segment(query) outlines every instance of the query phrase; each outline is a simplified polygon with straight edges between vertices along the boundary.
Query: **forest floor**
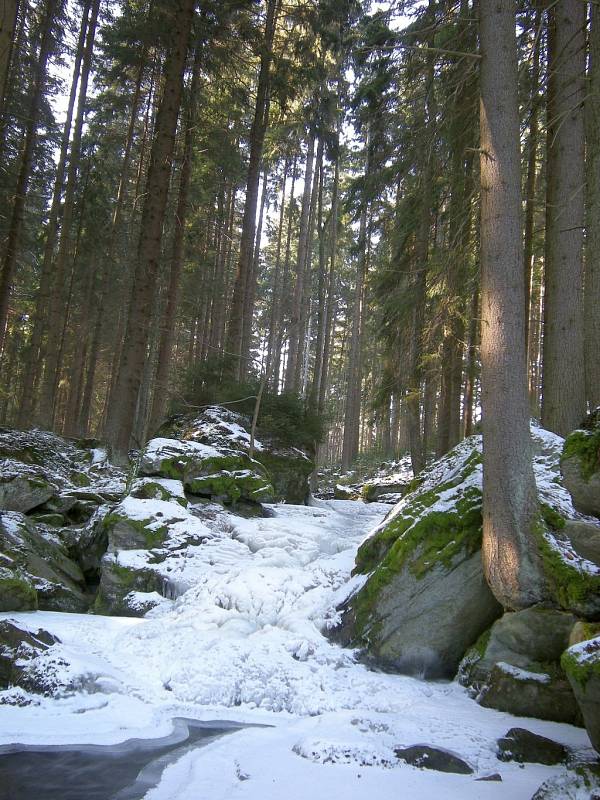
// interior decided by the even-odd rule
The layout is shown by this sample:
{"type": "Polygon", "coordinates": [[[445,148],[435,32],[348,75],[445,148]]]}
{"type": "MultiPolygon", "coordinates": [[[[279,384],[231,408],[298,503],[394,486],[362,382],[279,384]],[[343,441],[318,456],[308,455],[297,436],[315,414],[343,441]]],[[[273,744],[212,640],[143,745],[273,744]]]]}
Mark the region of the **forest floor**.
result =
{"type": "Polygon", "coordinates": [[[113,744],[135,737],[156,738],[170,734],[174,717],[232,721],[269,727],[246,727],[191,750],[165,769],[159,783],[145,794],[146,800],[279,800],[329,800],[333,797],[426,800],[439,797],[460,800],[505,798],[529,800],[543,781],[563,775],[566,768],[501,762],[496,759],[496,740],[514,726],[523,727],[590,754],[586,731],[568,725],[514,717],[478,706],[456,682],[433,682],[371,671],[356,660],[355,654],[328,641],[321,631],[336,621],[336,607],[364,577],[350,578],[357,547],[371,528],[380,522],[390,506],[358,502],[314,500],[311,506],[269,506],[269,518],[246,519],[223,514],[213,539],[187,553],[186,576],[194,575],[194,587],[139,619],[48,612],[4,613],[0,618],[15,618],[33,630],[44,628],[62,640],[47,667],[70,680],[76,690],[23,707],[1,707],[0,745],[16,742],[26,745],[113,744]],[[474,775],[447,774],[409,766],[395,758],[394,749],[423,743],[449,749],[470,763],[474,775]],[[503,782],[480,782],[475,779],[500,772],[503,782]]]}

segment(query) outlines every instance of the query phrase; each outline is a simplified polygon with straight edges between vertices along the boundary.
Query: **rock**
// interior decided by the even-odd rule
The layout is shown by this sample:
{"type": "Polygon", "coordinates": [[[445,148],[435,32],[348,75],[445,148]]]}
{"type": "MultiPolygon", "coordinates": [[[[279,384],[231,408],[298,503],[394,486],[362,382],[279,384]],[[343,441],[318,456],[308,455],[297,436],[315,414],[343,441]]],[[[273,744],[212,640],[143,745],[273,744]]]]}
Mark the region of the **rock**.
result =
{"type": "Polygon", "coordinates": [[[522,611],[505,613],[480,639],[467,653],[458,670],[458,679],[461,684],[470,688],[480,705],[522,716],[529,716],[562,722],[580,724],[580,714],[572,691],[560,664],[561,655],[568,645],[576,619],[572,614],[549,608],[533,607],[522,611]]]}
{"type": "Polygon", "coordinates": [[[543,783],[533,795],[532,800],[583,800],[600,800],[600,765],[596,764],[583,763],[570,765],[563,774],[550,778],[543,783]]]}
{"type": "Polygon", "coordinates": [[[177,480],[162,478],[139,478],[134,481],[130,494],[132,497],[140,499],[152,499],[176,502],[187,508],[188,502],[185,496],[183,484],[177,480]]]}
{"type": "Polygon", "coordinates": [[[336,484],[333,491],[333,495],[334,499],[339,500],[356,500],[357,498],[356,490],[352,487],[340,484],[336,484]]]}
{"type": "MultiPolygon", "coordinates": [[[[251,419],[223,407],[213,406],[206,409],[200,414],[174,417],[158,432],[169,441],[178,440],[185,443],[202,445],[209,450],[205,452],[205,459],[209,459],[211,450],[214,459],[212,467],[207,462],[199,473],[200,477],[219,473],[224,470],[229,472],[250,470],[266,480],[258,501],[270,502],[274,499],[299,504],[305,503],[309,494],[309,477],[314,469],[314,463],[307,451],[284,443],[277,437],[259,427],[255,440],[253,459],[249,458],[251,419]],[[270,487],[271,500],[267,499],[266,487],[270,487]]],[[[180,473],[147,472],[143,461],[141,474],[159,474],[165,477],[182,477],[180,473]]],[[[242,489],[241,498],[254,500],[254,497],[246,497],[242,489]]],[[[186,491],[194,492],[186,485],[186,491]]]]}
{"type": "Polygon", "coordinates": [[[480,479],[481,475],[480,442],[473,438],[460,444],[454,453],[442,459],[424,474],[422,485],[406,497],[360,547],[357,556],[355,572],[369,575],[362,588],[341,607],[342,623],[332,636],[343,644],[361,647],[367,660],[383,668],[432,678],[453,676],[465,651],[502,612],[484,579],[480,552],[482,531],[480,479]]]}
{"type": "Polygon", "coordinates": [[[502,782],[502,776],[498,773],[493,773],[488,775],[480,777],[475,779],[476,781],[487,782],[502,782]]]}
{"type": "Polygon", "coordinates": [[[41,505],[58,492],[58,487],[47,479],[45,472],[41,469],[28,466],[15,461],[5,460],[0,463],[0,508],[15,511],[26,512],[41,505]]]}
{"type": "Polygon", "coordinates": [[[576,430],[566,438],[560,464],[565,485],[572,496],[575,507],[583,513],[600,517],[600,415],[597,409],[587,419],[580,430],[576,430]]]}
{"type": "Polygon", "coordinates": [[[369,481],[363,484],[361,495],[365,502],[382,502],[384,497],[396,497],[395,502],[398,502],[407,492],[410,485],[409,482],[398,482],[390,481],[386,482],[369,481]]]}
{"type": "Polygon", "coordinates": [[[578,555],[600,568],[600,526],[589,522],[578,520],[566,520],[563,530],[564,534],[572,544],[573,548],[578,555]]]}
{"type": "Polygon", "coordinates": [[[234,503],[240,499],[257,502],[270,502],[274,497],[274,492],[261,464],[250,459],[244,452],[225,449],[218,450],[212,446],[194,441],[184,441],[159,438],[150,441],[143,452],[139,469],[141,475],[181,480],[186,491],[192,494],[223,499],[226,503],[234,503]]]}
{"type": "Polygon", "coordinates": [[[561,664],[569,680],[582,713],[585,726],[593,746],[600,754],[600,635],[571,647],[562,655],[561,664]]]}
{"type": "Polygon", "coordinates": [[[25,516],[16,512],[0,512],[0,551],[3,555],[2,570],[0,577],[0,604],[4,610],[23,610],[25,602],[26,608],[36,608],[36,596],[38,608],[46,610],[80,612],[86,611],[89,605],[85,590],[85,581],[81,569],[69,556],[65,548],[55,536],[49,533],[44,534],[25,516]]]}
{"type": "Polygon", "coordinates": [[[47,631],[40,629],[35,633],[20,628],[13,620],[0,620],[0,689],[4,689],[14,686],[19,686],[29,692],[44,694],[50,694],[55,686],[55,682],[51,674],[44,675],[42,669],[36,669],[35,661],[40,654],[44,653],[60,641],[47,631]]]}
{"type": "Polygon", "coordinates": [[[162,566],[167,558],[183,557],[188,546],[199,546],[215,535],[196,515],[176,502],[142,499],[128,496],[97,523],[107,540],[107,553],[102,557],[100,583],[94,609],[98,613],[131,616],[142,616],[148,609],[144,603],[131,603],[131,593],[156,593],[163,596],[175,593],[168,571],[162,566]]]}
{"type": "Polygon", "coordinates": [[[565,762],[569,754],[568,749],[561,744],[522,728],[512,728],[498,742],[497,758],[502,761],[515,761],[521,763],[538,763],[548,765],[552,765],[565,762]]]}
{"type": "Polygon", "coordinates": [[[414,745],[406,748],[399,748],[394,751],[397,758],[413,766],[437,771],[446,773],[465,774],[472,774],[473,770],[468,763],[456,754],[448,750],[442,748],[425,745],[414,745]]]}

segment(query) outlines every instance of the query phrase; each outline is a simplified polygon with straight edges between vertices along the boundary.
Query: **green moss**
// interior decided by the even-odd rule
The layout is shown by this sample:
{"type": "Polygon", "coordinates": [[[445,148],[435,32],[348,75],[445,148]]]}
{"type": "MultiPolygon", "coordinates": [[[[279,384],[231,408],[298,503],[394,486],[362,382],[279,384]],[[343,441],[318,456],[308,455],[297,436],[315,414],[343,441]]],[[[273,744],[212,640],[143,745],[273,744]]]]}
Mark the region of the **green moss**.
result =
{"type": "MultiPolygon", "coordinates": [[[[428,512],[415,523],[414,517],[399,515],[375,537],[365,542],[359,550],[356,571],[373,571],[366,583],[355,599],[355,607],[357,630],[364,632],[369,629],[371,614],[381,592],[397,574],[406,568],[419,580],[439,563],[449,569],[458,554],[463,553],[468,557],[480,548],[482,533],[481,492],[473,487],[466,490],[458,499],[453,510],[428,512]],[[385,555],[380,559],[381,550],[388,546],[385,555]]],[[[407,510],[414,511],[415,503],[411,503],[407,510]]]]}
{"type": "Polygon", "coordinates": [[[8,577],[0,578],[0,610],[7,611],[34,610],[38,608],[38,599],[36,590],[27,580],[14,576],[8,577]]]}
{"type": "Polygon", "coordinates": [[[543,520],[551,529],[557,531],[561,530],[565,527],[566,521],[564,517],[557,512],[554,508],[547,504],[542,502],[540,505],[540,509],[543,520]]]}
{"type": "Polygon", "coordinates": [[[585,646],[586,652],[594,654],[595,658],[582,661],[580,648],[576,654],[570,649],[565,651],[561,657],[561,667],[571,680],[575,682],[584,688],[591,677],[593,676],[600,680],[600,637],[592,640],[585,646]]]}
{"type": "Polygon", "coordinates": [[[600,593],[600,578],[578,568],[565,560],[562,555],[548,540],[545,535],[547,529],[542,510],[540,517],[534,524],[534,536],[537,542],[542,561],[543,569],[553,595],[561,606],[568,610],[577,610],[591,598],[600,593]]]}
{"type": "Polygon", "coordinates": [[[152,529],[148,527],[155,521],[151,518],[143,520],[134,519],[118,513],[116,510],[106,515],[103,522],[103,527],[109,533],[117,524],[122,523],[140,533],[143,538],[147,549],[151,549],[164,543],[168,533],[168,528],[165,524],[152,529]]]}
{"type": "Polygon", "coordinates": [[[577,458],[580,464],[582,477],[587,481],[600,469],[600,427],[593,431],[578,430],[569,435],[565,441],[561,459],[563,461],[574,457],[577,458]]]}
{"type": "Polygon", "coordinates": [[[188,490],[193,494],[227,498],[229,502],[234,503],[242,498],[258,502],[272,498],[274,494],[273,487],[262,477],[254,473],[230,471],[224,470],[216,473],[188,480],[186,484],[188,490]]]}
{"type": "Polygon", "coordinates": [[[91,485],[91,481],[89,477],[85,474],[77,471],[73,471],[70,475],[71,482],[78,487],[86,487],[91,485]]]}

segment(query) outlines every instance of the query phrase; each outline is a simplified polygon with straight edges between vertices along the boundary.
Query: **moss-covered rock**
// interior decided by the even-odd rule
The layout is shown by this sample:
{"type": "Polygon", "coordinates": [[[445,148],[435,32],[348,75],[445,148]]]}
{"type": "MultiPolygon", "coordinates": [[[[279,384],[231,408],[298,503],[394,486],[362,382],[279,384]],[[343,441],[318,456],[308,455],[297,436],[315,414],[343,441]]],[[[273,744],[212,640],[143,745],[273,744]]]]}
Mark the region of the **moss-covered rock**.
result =
{"type": "Polygon", "coordinates": [[[18,686],[29,692],[44,694],[51,694],[57,686],[51,671],[36,663],[40,656],[48,651],[54,645],[60,641],[42,628],[34,632],[20,628],[14,620],[0,620],[0,689],[18,686]]]}
{"type": "Polygon", "coordinates": [[[453,675],[464,652],[502,611],[484,580],[480,553],[482,530],[480,481],[481,459],[478,440],[472,439],[460,445],[456,452],[437,463],[423,478],[421,485],[403,499],[385,521],[361,546],[357,555],[355,573],[368,575],[364,585],[342,608],[342,624],[334,636],[344,643],[363,648],[367,659],[386,668],[433,677],[453,675]]]}
{"type": "Polygon", "coordinates": [[[29,580],[16,574],[5,568],[0,568],[0,611],[21,611],[36,610],[38,606],[37,592],[35,588],[29,580]]]}
{"type": "Polygon", "coordinates": [[[140,499],[152,499],[178,503],[185,508],[188,506],[188,501],[185,496],[183,484],[177,480],[162,478],[153,478],[147,477],[136,479],[133,484],[130,493],[132,497],[140,499]]]}
{"type": "Polygon", "coordinates": [[[597,410],[584,423],[581,429],[575,431],[566,438],[561,458],[561,470],[564,482],[572,497],[575,507],[583,513],[600,516],[600,415],[597,410]]]}
{"type": "Polygon", "coordinates": [[[136,592],[161,594],[164,586],[164,580],[157,571],[148,566],[132,565],[126,565],[119,563],[118,556],[107,555],[103,558],[101,579],[93,610],[97,614],[140,617],[148,610],[130,603],[131,594],[136,592]]]}
{"type": "Polygon", "coordinates": [[[570,647],[563,655],[561,659],[561,665],[567,675],[582,713],[586,729],[594,747],[600,754],[600,635],[570,647]]]}
{"type": "Polygon", "coordinates": [[[579,724],[581,720],[576,701],[560,664],[561,654],[568,645],[576,620],[572,614],[550,608],[534,607],[517,612],[507,612],[490,628],[466,654],[458,670],[459,682],[470,689],[473,695],[481,705],[519,715],[579,724]]]}
{"type": "Polygon", "coordinates": [[[24,602],[29,607],[36,607],[31,588],[21,587],[20,592],[14,592],[23,580],[28,587],[34,588],[39,608],[46,610],[80,612],[87,610],[89,600],[85,590],[85,581],[81,568],[69,555],[67,549],[56,535],[38,528],[25,516],[16,512],[0,512],[0,549],[5,580],[11,578],[17,583],[5,585],[4,610],[22,610],[24,602]],[[7,608],[12,602],[13,608],[7,608]]]}
{"type": "Polygon", "coordinates": [[[0,509],[23,512],[27,512],[42,504],[58,493],[58,486],[50,481],[44,471],[40,468],[32,467],[16,461],[3,460],[0,464],[0,509]]]}

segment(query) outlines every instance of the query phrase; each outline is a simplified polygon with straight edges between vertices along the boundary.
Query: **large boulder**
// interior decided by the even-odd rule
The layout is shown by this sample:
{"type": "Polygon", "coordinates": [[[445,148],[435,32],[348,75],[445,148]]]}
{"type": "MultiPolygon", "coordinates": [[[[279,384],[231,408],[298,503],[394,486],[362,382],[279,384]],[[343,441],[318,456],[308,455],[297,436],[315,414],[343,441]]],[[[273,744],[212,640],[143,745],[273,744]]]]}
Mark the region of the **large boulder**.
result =
{"type": "Polygon", "coordinates": [[[191,447],[183,457],[183,471],[174,463],[172,472],[166,464],[150,472],[143,457],[140,473],[144,475],[158,475],[182,479],[187,491],[193,494],[200,488],[199,494],[209,494],[214,497],[220,488],[218,480],[213,486],[208,481],[188,488],[186,476],[205,478],[214,475],[220,476],[221,472],[236,473],[233,478],[241,488],[240,498],[249,493],[254,493],[250,499],[269,502],[269,488],[272,499],[301,504],[307,501],[309,493],[309,477],[314,469],[314,464],[308,452],[283,442],[276,436],[259,426],[254,441],[253,457],[250,459],[251,419],[221,406],[211,406],[199,414],[174,417],[159,432],[162,439],[203,446],[195,449],[191,447]],[[243,479],[246,472],[253,473],[265,482],[262,486],[253,486],[251,480],[244,488],[243,479]],[[197,460],[194,465],[194,452],[197,460]]]}
{"type": "Polygon", "coordinates": [[[561,664],[567,675],[582,713],[586,729],[594,747],[600,754],[600,635],[574,645],[563,654],[561,664]]]}
{"type": "Polygon", "coordinates": [[[438,462],[423,475],[420,487],[404,498],[360,547],[357,556],[355,572],[367,576],[361,589],[342,606],[342,623],[333,635],[344,644],[362,648],[366,659],[384,668],[431,677],[449,677],[453,675],[464,652],[501,613],[501,609],[485,582],[480,553],[482,531],[481,504],[481,460],[479,439],[470,439],[461,444],[453,453],[438,462]]]}
{"type": "Polygon", "coordinates": [[[0,691],[16,686],[33,693],[44,694],[51,694],[56,684],[52,671],[41,668],[39,657],[60,641],[46,630],[39,629],[35,632],[23,629],[14,620],[0,620],[0,691]]]}
{"type": "Polygon", "coordinates": [[[101,578],[94,609],[98,613],[131,616],[141,616],[150,608],[156,605],[160,597],[175,594],[171,574],[175,562],[180,568],[188,548],[201,545],[215,536],[202,520],[175,500],[171,501],[135,498],[129,495],[97,523],[106,539],[107,547],[101,562],[101,578]]]}
{"type": "Polygon", "coordinates": [[[35,525],[25,516],[17,512],[0,512],[0,550],[2,557],[0,564],[0,608],[5,611],[12,610],[26,610],[36,608],[58,611],[82,612],[88,609],[89,599],[85,591],[85,580],[80,566],[69,556],[66,548],[57,536],[35,525]]]}
{"type": "Polygon", "coordinates": [[[581,720],[579,709],[567,678],[560,665],[561,655],[568,646],[576,620],[573,615],[556,609],[534,607],[517,612],[504,613],[467,653],[459,668],[458,674],[459,682],[470,689],[479,704],[521,716],[529,716],[544,719],[579,724],[581,720]]]}
{"type": "Polygon", "coordinates": [[[596,409],[584,422],[581,429],[575,431],[566,438],[561,459],[561,470],[564,482],[572,497],[574,505],[580,512],[600,517],[600,409],[596,409]]]}

